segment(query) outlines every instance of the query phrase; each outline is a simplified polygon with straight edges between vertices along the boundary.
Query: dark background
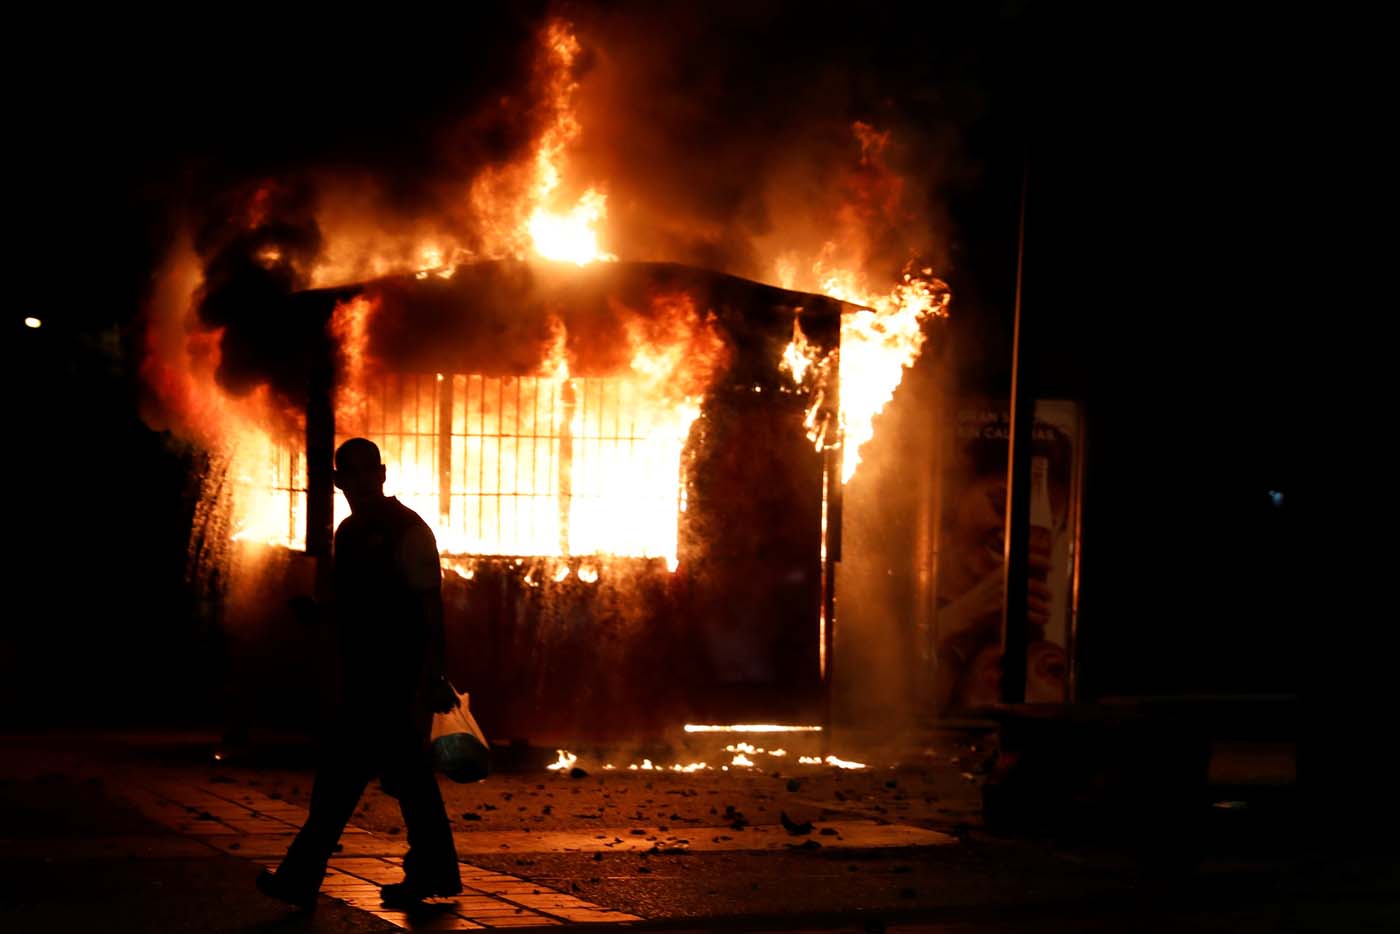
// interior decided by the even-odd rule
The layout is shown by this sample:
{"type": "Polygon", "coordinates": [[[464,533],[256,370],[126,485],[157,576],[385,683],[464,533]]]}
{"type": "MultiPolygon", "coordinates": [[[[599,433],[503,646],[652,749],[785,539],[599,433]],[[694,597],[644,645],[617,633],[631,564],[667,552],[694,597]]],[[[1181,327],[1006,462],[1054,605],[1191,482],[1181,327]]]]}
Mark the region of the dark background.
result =
{"type": "MultiPolygon", "coordinates": [[[[1290,341],[1299,314],[1296,247],[1289,221],[1288,112],[1298,104],[1282,25],[1272,20],[1197,16],[1177,7],[1118,20],[1084,14],[1071,20],[1009,3],[850,10],[810,5],[744,5],[751,32],[728,43],[715,68],[788,70],[832,62],[852,74],[852,101],[956,129],[959,173],[928,186],[948,220],[944,276],[956,295],[948,334],[960,386],[976,394],[1007,391],[1015,289],[1017,221],[1027,152],[1030,166],[1024,299],[1032,367],[1042,395],[1083,399],[1089,417],[1081,634],[1083,688],[1088,694],[1295,690],[1296,597],[1303,576],[1294,539],[1300,501],[1289,443],[1299,432],[1290,341]]],[[[216,643],[184,582],[195,454],[173,437],[149,430],[139,418],[142,302],[179,219],[232,185],[313,165],[346,166],[404,180],[403,203],[421,196],[415,176],[451,171],[441,128],[458,127],[463,104],[521,79],[524,44],[543,6],[514,4],[412,22],[364,18],[303,22],[215,11],[206,22],[124,19],[18,22],[6,59],[11,238],[4,366],[16,431],[6,462],[15,506],[0,657],[5,720],[198,720],[215,708],[216,643]]],[[[726,44],[723,28],[702,37],[726,44]]]]}

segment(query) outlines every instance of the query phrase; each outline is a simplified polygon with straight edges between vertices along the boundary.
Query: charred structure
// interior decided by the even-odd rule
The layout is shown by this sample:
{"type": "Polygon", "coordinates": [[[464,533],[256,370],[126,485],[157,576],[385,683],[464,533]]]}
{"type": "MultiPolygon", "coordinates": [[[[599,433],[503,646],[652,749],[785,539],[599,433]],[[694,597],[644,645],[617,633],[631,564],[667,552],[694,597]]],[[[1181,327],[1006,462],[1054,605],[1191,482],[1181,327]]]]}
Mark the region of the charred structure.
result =
{"type": "Polygon", "coordinates": [[[691,267],[645,263],[570,264],[491,262],[291,294],[275,315],[298,323],[307,390],[304,444],[294,435],[278,453],[289,467],[276,499],[294,546],[301,530],[308,555],[326,557],[334,506],[328,456],[337,441],[359,434],[381,445],[395,492],[435,526],[443,554],[453,673],[479,693],[482,721],[499,735],[634,735],[689,721],[774,719],[819,722],[824,715],[835,562],[840,556],[839,350],[842,314],[857,308],[825,296],[789,291],[691,267]],[[797,332],[810,364],[780,365],[797,332]],[[679,420],[660,425],[657,411],[696,402],[679,420]],[[658,362],[647,356],[691,355],[658,362]]]}

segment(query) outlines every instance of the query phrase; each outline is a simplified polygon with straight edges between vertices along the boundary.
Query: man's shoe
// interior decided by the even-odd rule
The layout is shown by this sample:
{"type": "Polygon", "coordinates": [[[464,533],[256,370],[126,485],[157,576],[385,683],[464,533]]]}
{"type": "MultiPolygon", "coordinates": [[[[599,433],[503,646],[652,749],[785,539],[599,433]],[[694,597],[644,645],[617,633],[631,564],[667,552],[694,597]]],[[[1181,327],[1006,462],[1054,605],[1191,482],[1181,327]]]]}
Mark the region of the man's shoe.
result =
{"type": "Polygon", "coordinates": [[[407,907],[421,903],[424,899],[434,897],[450,897],[461,893],[463,889],[460,879],[444,881],[435,885],[431,885],[406,878],[403,882],[387,884],[381,887],[381,902],[383,906],[393,908],[407,907]]]}
{"type": "Polygon", "coordinates": [[[305,909],[314,907],[319,892],[315,889],[308,889],[291,885],[286,880],[272,872],[264,869],[257,878],[256,883],[257,887],[263,894],[280,901],[305,909]]]}

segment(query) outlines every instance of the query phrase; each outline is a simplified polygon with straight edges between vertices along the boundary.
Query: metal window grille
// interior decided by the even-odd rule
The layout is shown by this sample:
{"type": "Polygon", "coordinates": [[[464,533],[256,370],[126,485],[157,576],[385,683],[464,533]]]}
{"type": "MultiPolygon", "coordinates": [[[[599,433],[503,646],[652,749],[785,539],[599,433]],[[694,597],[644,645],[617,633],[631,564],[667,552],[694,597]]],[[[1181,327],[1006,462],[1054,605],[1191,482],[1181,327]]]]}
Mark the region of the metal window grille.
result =
{"type": "MultiPolygon", "coordinates": [[[[440,410],[443,393],[442,381],[432,374],[401,374],[389,373],[369,382],[357,404],[341,405],[337,413],[337,445],[352,437],[366,437],[378,444],[386,470],[386,490],[435,525],[439,510],[439,490],[438,469],[440,410]]],[[[350,512],[344,494],[336,490],[335,521],[337,525],[350,512]]]]}
{"type": "Polygon", "coordinates": [[[287,541],[290,547],[302,547],[304,543],[306,508],[308,484],[305,459],[302,452],[294,448],[277,451],[274,460],[274,480],[272,486],[280,515],[285,511],[287,541]]]}
{"type": "MultiPolygon", "coordinates": [[[[656,407],[639,381],[615,377],[548,378],[389,373],[370,380],[356,403],[338,406],[336,443],[361,435],[378,444],[386,466],[386,489],[434,526],[441,549],[450,554],[516,556],[608,554],[655,558],[673,553],[682,486],[679,453],[685,439],[664,422],[665,407],[656,407]]],[[[274,460],[276,508],[285,508],[297,541],[304,541],[306,474],[304,458],[298,449],[278,446],[274,460]]],[[[343,494],[336,492],[335,523],[350,513],[343,494]]]]}
{"type": "Polygon", "coordinates": [[[449,479],[445,529],[447,549],[453,553],[496,555],[548,555],[566,552],[568,545],[561,514],[562,430],[566,421],[561,381],[536,377],[452,376],[449,479]]]}
{"type": "Polygon", "coordinates": [[[233,540],[254,540],[278,544],[297,549],[304,548],[308,482],[304,452],[294,445],[265,440],[246,439],[243,444],[258,444],[256,451],[238,450],[234,462],[241,465],[261,465],[254,473],[236,473],[234,480],[237,490],[233,540]]]}

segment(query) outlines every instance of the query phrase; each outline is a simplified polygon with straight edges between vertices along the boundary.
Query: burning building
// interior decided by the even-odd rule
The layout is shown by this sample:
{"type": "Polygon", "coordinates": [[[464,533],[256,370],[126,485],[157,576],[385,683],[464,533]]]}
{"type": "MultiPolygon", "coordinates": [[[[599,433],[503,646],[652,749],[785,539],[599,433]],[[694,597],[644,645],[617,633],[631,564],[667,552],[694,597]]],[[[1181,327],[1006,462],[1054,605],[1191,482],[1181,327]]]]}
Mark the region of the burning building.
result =
{"type": "Polygon", "coordinates": [[[465,183],[460,207],[472,220],[472,236],[448,236],[437,229],[392,235],[365,212],[273,182],[253,186],[173,253],[150,314],[146,376],[166,420],[213,452],[194,540],[196,573],[217,573],[229,629],[290,659],[306,659],[310,636],[276,617],[285,598],[321,588],[335,526],[349,511],[331,485],[331,455],[338,441],[361,435],[378,443],[387,465],[387,489],[432,525],[443,557],[451,674],[477,695],[481,720],[495,735],[628,734],[686,722],[825,719],[835,631],[835,568],[842,555],[843,486],[854,475],[875,420],[924,344],[926,322],[945,313],[949,292],[926,267],[880,283],[865,268],[870,218],[898,203],[901,189],[881,160],[890,137],[861,122],[852,127],[857,205],[837,215],[832,230],[804,232],[815,251],[778,250],[771,271],[781,287],[691,265],[616,257],[603,249],[608,203],[603,187],[565,185],[568,156],[581,131],[572,105],[579,40],[557,20],[542,30],[535,91],[544,115],[528,155],[481,170],[465,183]]]}

